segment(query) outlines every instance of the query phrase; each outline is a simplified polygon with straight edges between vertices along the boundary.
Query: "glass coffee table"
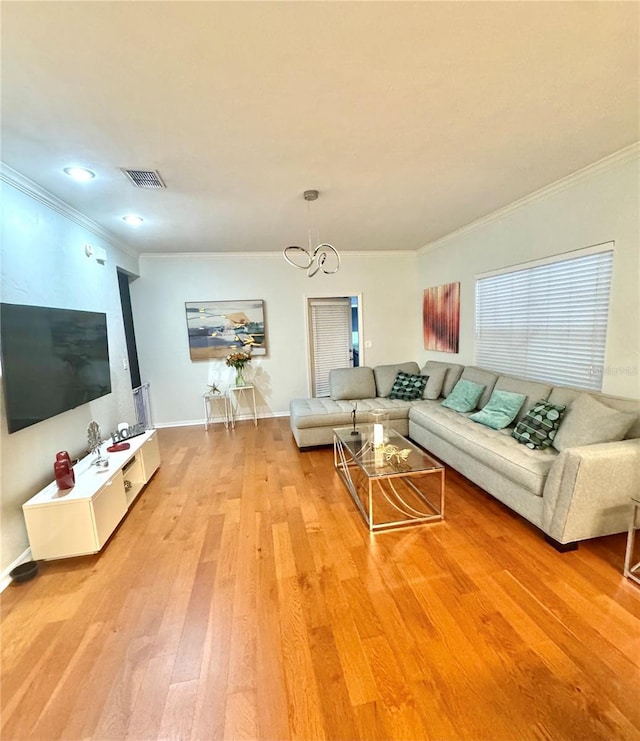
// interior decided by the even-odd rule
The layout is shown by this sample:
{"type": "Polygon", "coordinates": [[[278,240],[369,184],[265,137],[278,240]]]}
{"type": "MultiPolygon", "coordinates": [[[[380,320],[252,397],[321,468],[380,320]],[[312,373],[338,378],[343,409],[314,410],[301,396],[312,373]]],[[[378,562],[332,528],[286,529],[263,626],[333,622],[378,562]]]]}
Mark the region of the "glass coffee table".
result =
{"type": "Polygon", "coordinates": [[[388,439],[383,446],[373,447],[373,425],[358,425],[355,435],[352,427],[342,427],[334,429],[334,465],[370,530],[375,531],[415,525],[444,519],[445,477],[444,466],[394,430],[388,430],[388,439]]]}

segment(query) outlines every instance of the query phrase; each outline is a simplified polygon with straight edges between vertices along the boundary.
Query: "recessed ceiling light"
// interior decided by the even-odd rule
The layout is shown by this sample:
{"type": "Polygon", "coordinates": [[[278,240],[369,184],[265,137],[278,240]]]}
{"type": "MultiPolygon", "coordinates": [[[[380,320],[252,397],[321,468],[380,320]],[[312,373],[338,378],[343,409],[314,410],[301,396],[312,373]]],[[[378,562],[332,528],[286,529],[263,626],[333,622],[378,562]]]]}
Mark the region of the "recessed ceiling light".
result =
{"type": "Polygon", "coordinates": [[[64,172],[71,177],[76,180],[81,181],[87,181],[95,177],[95,173],[88,169],[82,167],[73,166],[64,168],[64,172]]]}
{"type": "Polygon", "coordinates": [[[139,216],[135,215],[127,215],[122,218],[126,223],[133,226],[137,226],[143,223],[143,218],[139,216]]]}

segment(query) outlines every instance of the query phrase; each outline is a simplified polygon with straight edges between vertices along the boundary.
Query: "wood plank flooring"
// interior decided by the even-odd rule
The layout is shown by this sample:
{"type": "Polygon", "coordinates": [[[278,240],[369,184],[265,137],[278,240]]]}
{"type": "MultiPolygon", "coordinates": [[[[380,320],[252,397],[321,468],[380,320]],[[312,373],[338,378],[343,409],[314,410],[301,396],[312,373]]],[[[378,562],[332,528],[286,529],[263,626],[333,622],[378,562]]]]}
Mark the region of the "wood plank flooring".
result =
{"type": "Polygon", "coordinates": [[[447,470],[446,521],[371,537],[336,473],[330,448],[298,453],[285,419],[238,423],[234,432],[220,425],[159,430],[163,463],[101,555],[42,563],[39,577],[2,593],[1,738],[5,741],[41,739],[196,739],[409,740],[532,741],[640,740],[640,589],[621,576],[625,542],[623,534],[583,543],[577,552],[558,554],[530,525],[453,471],[447,470]]]}

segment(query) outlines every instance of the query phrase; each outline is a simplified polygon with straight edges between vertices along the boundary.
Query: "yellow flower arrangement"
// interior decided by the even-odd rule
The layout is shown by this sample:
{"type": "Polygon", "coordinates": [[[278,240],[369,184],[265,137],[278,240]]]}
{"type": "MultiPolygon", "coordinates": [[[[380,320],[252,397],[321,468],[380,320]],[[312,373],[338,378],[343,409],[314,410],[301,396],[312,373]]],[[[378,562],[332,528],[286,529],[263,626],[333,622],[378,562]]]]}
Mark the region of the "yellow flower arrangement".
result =
{"type": "Polygon", "coordinates": [[[236,372],[236,377],[235,382],[236,386],[245,386],[245,381],[243,373],[245,365],[247,365],[251,360],[251,355],[247,352],[239,351],[241,352],[234,352],[227,357],[225,362],[227,366],[234,368],[236,372]]]}
{"type": "Polygon", "coordinates": [[[231,354],[226,358],[225,362],[228,367],[232,367],[237,371],[242,371],[245,365],[251,361],[251,355],[246,352],[236,352],[231,354]]]}

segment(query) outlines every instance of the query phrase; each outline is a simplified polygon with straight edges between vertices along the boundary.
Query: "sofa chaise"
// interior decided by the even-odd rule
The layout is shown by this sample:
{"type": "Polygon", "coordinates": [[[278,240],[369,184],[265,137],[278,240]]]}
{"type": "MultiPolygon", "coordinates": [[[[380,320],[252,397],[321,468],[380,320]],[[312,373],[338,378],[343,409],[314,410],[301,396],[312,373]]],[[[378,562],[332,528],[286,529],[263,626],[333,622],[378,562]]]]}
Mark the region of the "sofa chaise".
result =
{"type": "Polygon", "coordinates": [[[640,401],[618,398],[593,392],[514,377],[471,366],[430,361],[421,370],[416,362],[335,370],[330,373],[330,398],[296,399],[290,402],[290,422],[293,435],[300,449],[333,443],[332,428],[350,424],[355,404],[358,421],[365,422],[370,411],[384,409],[389,415],[390,425],[443,461],[539,528],[556,548],[564,551],[575,547],[578,541],[625,531],[628,527],[631,496],[640,492],[640,401]],[[476,406],[484,409],[495,391],[521,395],[525,399],[513,422],[503,429],[494,429],[471,419],[472,411],[462,413],[443,406],[461,380],[483,388],[476,406]],[[542,449],[530,447],[513,436],[514,428],[541,399],[565,411],[552,443],[542,449]],[[420,399],[407,401],[389,396],[398,373],[428,377],[420,399]]]}

